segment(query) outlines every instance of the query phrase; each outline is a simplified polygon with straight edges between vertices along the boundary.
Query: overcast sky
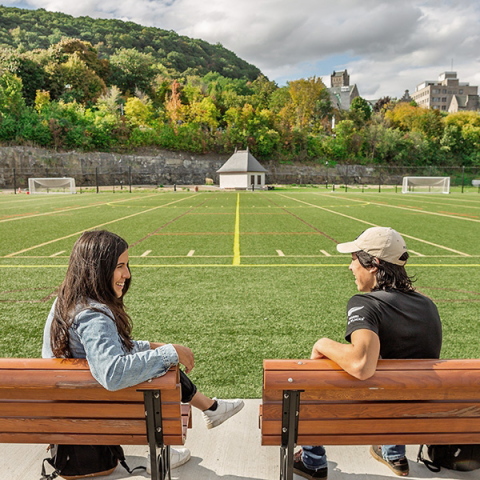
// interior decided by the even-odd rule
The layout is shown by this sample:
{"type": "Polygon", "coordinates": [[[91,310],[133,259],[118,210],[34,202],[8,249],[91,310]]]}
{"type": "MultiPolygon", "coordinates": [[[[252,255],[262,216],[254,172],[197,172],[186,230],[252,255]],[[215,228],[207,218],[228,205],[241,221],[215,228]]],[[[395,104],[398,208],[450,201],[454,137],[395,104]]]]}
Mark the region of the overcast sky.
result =
{"type": "Polygon", "coordinates": [[[418,84],[425,80],[436,80],[440,73],[454,69],[461,81],[480,86],[480,2],[476,0],[282,0],[68,0],[0,0],[2,5],[26,8],[44,8],[50,11],[59,11],[75,16],[87,15],[96,18],[115,18],[175,31],[181,34],[215,43],[219,42],[242,58],[258,67],[266,76],[283,86],[287,81],[314,76],[321,76],[329,87],[332,70],[348,69],[351,83],[357,84],[360,95],[368,99],[375,99],[387,95],[400,98],[407,88],[412,92],[418,84]]]}

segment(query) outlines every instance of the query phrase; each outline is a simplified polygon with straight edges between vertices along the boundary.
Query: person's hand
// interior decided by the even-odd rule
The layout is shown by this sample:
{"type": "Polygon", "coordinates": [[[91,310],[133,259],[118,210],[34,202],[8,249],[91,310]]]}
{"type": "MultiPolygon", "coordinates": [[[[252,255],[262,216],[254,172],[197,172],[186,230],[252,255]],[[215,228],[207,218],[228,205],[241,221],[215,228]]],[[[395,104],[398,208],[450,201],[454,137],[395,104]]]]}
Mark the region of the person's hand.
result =
{"type": "Polygon", "coordinates": [[[312,351],[310,359],[317,359],[326,358],[324,354],[320,352],[318,343],[319,345],[320,340],[313,345],[312,351]]]}
{"type": "Polygon", "coordinates": [[[173,344],[179,358],[179,363],[185,366],[185,372],[188,373],[194,368],[194,356],[192,351],[190,348],[177,344],[173,344]]]}

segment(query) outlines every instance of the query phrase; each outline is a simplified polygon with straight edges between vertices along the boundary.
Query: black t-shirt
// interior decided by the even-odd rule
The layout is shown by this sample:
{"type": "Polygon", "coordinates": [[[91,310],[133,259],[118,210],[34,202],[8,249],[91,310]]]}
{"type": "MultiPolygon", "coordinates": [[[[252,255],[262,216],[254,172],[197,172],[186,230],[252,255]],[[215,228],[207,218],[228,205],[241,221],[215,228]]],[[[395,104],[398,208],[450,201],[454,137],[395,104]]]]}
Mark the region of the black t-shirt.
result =
{"type": "Polygon", "coordinates": [[[355,330],[367,329],[376,333],[380,340],[380,357],[386,359],[404,359],[439,358],[442,339],[441,324],[437,308],[430,299],[416,292],[404,293],[394,290],[388,291],[378,291],[354,295],[349,301],[347,307],[347,326],[345,338],[350,343],[352,334],[355,330]]]}

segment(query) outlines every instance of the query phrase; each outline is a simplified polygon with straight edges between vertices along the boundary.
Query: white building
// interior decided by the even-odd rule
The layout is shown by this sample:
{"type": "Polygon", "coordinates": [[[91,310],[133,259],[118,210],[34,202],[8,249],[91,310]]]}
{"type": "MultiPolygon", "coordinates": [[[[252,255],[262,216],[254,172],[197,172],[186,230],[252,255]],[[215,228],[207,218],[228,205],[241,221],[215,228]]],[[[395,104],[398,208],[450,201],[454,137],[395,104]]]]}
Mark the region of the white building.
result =
{"type": "Polygon", "coordinates": [[[416,86],[416,90],[412,97],[420,107],[440,110],[451,113],[468,110],[475,111],[479,110],[480,104],[477,86],[471,86],[466,82],[460,82],[457,76],[457,72],[444,72],[439,76],[438,81],[428,80],[416,86]]]}
{"type": "Polygon", "coordinates": [[[267,171],[256,159],[248,150],[237,150],[217,172],[219,175],[219,187],[225,189],[232,189],[243,190],[252,189],[252,184],[254,189],[263,189],[265,186],[265,175],[267,171]]]}

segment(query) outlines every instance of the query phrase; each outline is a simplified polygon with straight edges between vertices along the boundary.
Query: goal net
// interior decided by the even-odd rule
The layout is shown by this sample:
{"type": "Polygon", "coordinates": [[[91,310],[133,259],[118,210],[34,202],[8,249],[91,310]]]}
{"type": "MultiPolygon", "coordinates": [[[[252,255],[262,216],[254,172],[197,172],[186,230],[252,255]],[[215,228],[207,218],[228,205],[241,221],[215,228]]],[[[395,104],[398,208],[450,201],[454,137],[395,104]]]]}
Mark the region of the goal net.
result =
{"type": "Polygon", "coordinates": [[[75,182],[75,178],[68,178],[65,177],[61,178],[29,178],[28,180],[29,194],[52,193],[76,194],[75,182]]]}
{"type": "Polygon", "coordinates": [[[446,194],[450,193],[450,177],[404,177],[402,187],[402,193],[442,193],[446,194]]]}

